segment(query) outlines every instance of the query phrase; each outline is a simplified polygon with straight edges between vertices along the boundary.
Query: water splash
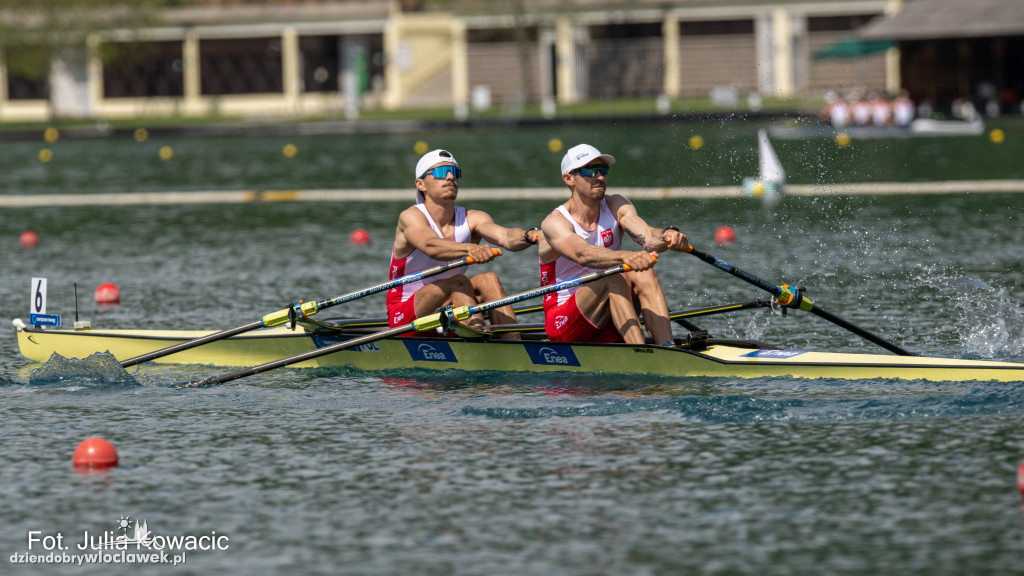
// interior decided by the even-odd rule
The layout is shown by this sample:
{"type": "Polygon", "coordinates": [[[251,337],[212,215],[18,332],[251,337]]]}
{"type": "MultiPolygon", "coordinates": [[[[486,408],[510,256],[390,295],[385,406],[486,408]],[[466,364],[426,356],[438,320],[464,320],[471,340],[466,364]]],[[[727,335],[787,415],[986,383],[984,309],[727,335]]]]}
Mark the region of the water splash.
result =
{"type": "Polygon", "coordinates": [[[97,352],[83,359],[67,358],[55,353],[40,367],[30,372],[29,385],[35,387],[42,387],[72,391],[85,388],[91,389],[135,387],[142,384],[125,371],[115,357],[107,352],[97,352]]]}
{"type": "Polygon", "coordinates": [[[994,287],[978,279],[955,274],[931,274],[922,278],[929,286],[943,290],[950,295],[950,303],[957,312],[960,326],[958,332],[960,344],[965,353],[985,358],[1004,357],[1017,357],[1024,353],[1024,307],[1002,287],[994,287]]]}

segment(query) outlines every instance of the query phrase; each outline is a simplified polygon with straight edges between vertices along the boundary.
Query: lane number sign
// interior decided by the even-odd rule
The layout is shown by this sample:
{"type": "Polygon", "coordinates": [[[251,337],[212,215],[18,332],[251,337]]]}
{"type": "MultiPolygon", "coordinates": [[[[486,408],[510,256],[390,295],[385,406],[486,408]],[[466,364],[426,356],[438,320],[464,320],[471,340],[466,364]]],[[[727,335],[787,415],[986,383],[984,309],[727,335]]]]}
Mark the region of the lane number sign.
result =
{"type": "Polygon", "coordinates": [[[60,315],[56,315],[46,314],[47,278],[33,278],[31,286],[32,290],[30,300],[31,304],[30,309],[30,323],[39,326],[49,326],[60,327],[60,315]]]}

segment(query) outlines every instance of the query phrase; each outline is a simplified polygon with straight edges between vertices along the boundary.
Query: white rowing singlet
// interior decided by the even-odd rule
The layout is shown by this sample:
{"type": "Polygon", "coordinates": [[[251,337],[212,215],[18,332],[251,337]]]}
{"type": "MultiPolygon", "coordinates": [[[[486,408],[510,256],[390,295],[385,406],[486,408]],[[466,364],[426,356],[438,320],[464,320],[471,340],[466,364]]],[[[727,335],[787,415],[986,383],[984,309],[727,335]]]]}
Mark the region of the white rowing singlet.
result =
{"type": "MultiPolygon", "coordinates": [[[[600,214],[596,227],[592,230],[587,230],[574,219],[563,204],[556,208],[573,226],[577,235],[584,239],[589,244],[614,250],[620,250],[621,229],[606,200],[602,199],[600,205],[600,214]]],[[[552,284],[577,277],[598,270],[583,266],[562,256],[558,256],[555,260],[545,264],[540,264],[541,286],[552,284]]],[[[572,296],[578,287],[572,287],[545,296],[544,303],[545,308],[555,305],[561,305],[572,296]]]]}
{"type": "MultiPolygon", "coordinates": [[[[389,274],[390,280],[425,270],[445,263],[431,258],[417,249],[404,259],[395,259],[393,248],[389,274]]],[[[404,302],[410,298],[424,285],[465,272],[466,266],[449,270],[443,273],[389,289],[387,296],[387,305],[389,309],[394,305],[404,302]]],[[[470,243],[472,239],[471,231],[467,221],[465,208],[455,206],[455,225],[453,241],[463,243],[470,243]]],[[[440,238],[444,238],[443,234],[429,214],[424,204],[414,205],[423,213],[431,227],[440,238]]]]}

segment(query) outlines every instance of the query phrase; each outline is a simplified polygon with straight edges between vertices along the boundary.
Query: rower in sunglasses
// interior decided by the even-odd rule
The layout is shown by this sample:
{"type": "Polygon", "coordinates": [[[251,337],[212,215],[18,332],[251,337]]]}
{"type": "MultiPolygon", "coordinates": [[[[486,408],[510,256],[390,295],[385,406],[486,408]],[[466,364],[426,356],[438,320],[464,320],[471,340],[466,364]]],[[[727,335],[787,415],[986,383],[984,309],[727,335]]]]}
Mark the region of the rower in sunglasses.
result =
{"type": "MultiPolygon", "coordinates": [[[[538,242],[540,234],[537,229],[507,228],[499,225],[485,212],[455,205],[462,171],[451,152],[439,149],[427,153],[420,158],[415,169],[416,204],[400,213],[391,257],[390,278],[394,279],[468,256],[476,263],[488,262],[496,258],[490,243],[511,251],[520,251],[538,242]]],[[[503,298],[507,295],[496,273],[490,271],[468,277],[465,266],[390,290],[387,299],[389,326],[394,327],[433,313],[439,308],[449,305],[455,307],[470,306],[503,298]]],[[[489,311],[492,325],[517,323],[515,315],[511,305],[489,311]]],[[[465,322],[469,327],[480,328],[484,326],[483,316],[474,316],[465,322]]],[[[519,333],[508,333],[503,337],[519,339],[519,333]]]]}
{"type": "Polygon", "coordinates": [[[653,343],[670,345],[674,343],[666,300],[654,269],[655,253],[666,250],[683,251],[688,245],[687,237],[675,227],[654,228],[641,218],[632,204],[621,195],[607,194],[607,176],[616,159],[587,144],[581,144],[568,150],[561,162],[561,176],[571,193],[570,198],[547,216],[541,224],[542,235],[539,247],[541,285],[548,285],[595,271],[625,264],[632,270],[546,296],[544,303],[546,328],[549,338],[556,341],[579,341],[644,343],[645,339],[638,317],[640,311],[653,343]],[[643,248],[639,251],[621,250],[620,239],[623,231],[643,248]]]}

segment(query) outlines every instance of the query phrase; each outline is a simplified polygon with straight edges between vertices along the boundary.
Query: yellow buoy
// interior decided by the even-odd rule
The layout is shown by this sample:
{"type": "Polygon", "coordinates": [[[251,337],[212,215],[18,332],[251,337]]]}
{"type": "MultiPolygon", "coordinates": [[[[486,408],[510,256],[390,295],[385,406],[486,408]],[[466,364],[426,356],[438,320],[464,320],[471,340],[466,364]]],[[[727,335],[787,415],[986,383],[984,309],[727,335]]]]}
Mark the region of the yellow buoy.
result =
{"type": "Polygon", "coordinates": [[[159,155],[160,159],[165,160],[170,160],[173,156],[174,153],[172,148],[169,146],[162,146],[159,151],[159,155]]]}
{"type": "Polygon", "coordinates": [[[551,138],[548,143],[548,148],[550,152],[554,153],[558,153],[562,151],[563,147],[563,143],[560,139],[556,138],[551,138]]]}
{"type": "Polygon", "coordinates": [[[996,144],[1003,143],[1005,139],[1005,133],[1000,129],[996,128],[991,131],[989,135],[989,138],[991,142],[996,144]]]}
{"type": "Polygon", "coordinates": [[[835,143],[841,147],[845,147],[849,145],[851,141],[849,134],[845,132],[840,132],[835,138],[835,143]]]}
{"type": "Polygon", "coordinates": [[[134,139],[138,142],[144,142],[149,138],[148,130],[144,128],[137,128],[134,132],[134,139]]]}
{"type": "Polygon", "coordinates": [[[697,150],[701,149],[704,145],[704,139],[699,135],[694,135],[689,138],[688,144],[691,149],[697,150]]]}
{"type": "Polygon", "coordinates": [[[44,138],[45,142],[50,143],[56,142],[59,138],[59,130],[54,127],[47,127],[44,132],[44,138]]]}
{"type": "Polygon", "coordinates": [[[297,152],[297,147],[294,145],[289,143],[283,147],[283,151],[282,152],[284,156],[288,158],[292,158],[296,156],[297,152]]]}
{"type": "Polygon", "coordinates": [[[41,162],[46,163],[50,162],[52,160],[53,154],[51,150],[47,148],[42,148],[38,154],[38,158],[41,162]]]}
{"type": "Polygon", "coordinates": [[[414,145],[414,152],[420,155],[424,154],[429,150],[428,144],[424,141],[417,141],[414,145]]]}
{"type": "Polygon", "coordinates": [[[766,189],[764,182],[758,179],[753,185],[751,190],[754,197],[762,197],[765,195],[766,189]]]}

